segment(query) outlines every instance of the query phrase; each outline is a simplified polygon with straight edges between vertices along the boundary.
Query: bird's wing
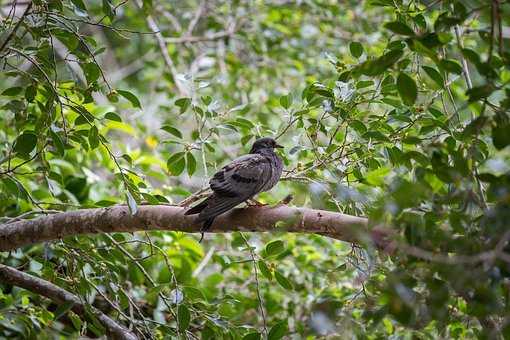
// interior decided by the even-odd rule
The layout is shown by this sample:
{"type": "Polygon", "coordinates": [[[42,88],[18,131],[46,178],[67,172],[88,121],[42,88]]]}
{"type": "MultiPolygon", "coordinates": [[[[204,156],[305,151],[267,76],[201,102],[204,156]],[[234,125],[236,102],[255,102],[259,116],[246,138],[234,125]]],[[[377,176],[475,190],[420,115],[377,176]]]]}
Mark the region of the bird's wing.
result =
{"type": "Polygon", "coordinates": [[[243,201],[259,193],[266,183],[271,177],[272,169],[270,159],[262,155],[256,154],[249,154],[236,159],[229,164],[225,166],[213,176],[209,183],[211,188],[217,195],[225,197],[238,197],[243,201]]]}

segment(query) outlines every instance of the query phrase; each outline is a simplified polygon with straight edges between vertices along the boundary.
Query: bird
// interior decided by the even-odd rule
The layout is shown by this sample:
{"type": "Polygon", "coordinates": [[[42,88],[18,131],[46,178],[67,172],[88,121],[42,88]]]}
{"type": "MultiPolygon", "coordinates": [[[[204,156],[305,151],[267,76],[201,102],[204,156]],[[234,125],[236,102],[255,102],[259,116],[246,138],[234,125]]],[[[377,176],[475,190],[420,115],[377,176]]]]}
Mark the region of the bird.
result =
{"type": "Polygon", "coordinates": [[[195,206],[186,211],[184,215],[192,215],[199,214],[195,222],[199,223],[202,222],[200,243],[203,240],[204,234],[212,225],[216,217],[242,203],[251,200],[256,194],[269,190],[276,185],[280,178],[283,170],[283,164],[282,159],[275,153],[275,148],[284,148],[275,141],[272,137],[265,137],[255,140],[249,153],[235,159],[215,173],[208,183],[212,192],[207,198],[195,206]]]}

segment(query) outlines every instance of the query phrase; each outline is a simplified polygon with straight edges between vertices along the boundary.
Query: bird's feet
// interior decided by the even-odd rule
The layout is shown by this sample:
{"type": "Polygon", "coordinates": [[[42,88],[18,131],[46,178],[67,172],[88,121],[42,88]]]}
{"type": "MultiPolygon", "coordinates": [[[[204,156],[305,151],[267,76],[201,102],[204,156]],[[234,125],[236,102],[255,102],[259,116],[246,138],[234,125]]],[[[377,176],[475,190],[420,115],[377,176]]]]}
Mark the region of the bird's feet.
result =
{"type": "Polygon", "coordinates": [[[260,202],[254,199],[248,199],[246,202],[247,206],[250,207],[260,207],[267,206],[267,204],[263,203],[260,202]]]}
{"type": "Polygon", "coordinates": [[[292,200],[294,198],[292,194],[289,194],[275,205],[276,206],[284,205],[288,205],[292,200]]]}

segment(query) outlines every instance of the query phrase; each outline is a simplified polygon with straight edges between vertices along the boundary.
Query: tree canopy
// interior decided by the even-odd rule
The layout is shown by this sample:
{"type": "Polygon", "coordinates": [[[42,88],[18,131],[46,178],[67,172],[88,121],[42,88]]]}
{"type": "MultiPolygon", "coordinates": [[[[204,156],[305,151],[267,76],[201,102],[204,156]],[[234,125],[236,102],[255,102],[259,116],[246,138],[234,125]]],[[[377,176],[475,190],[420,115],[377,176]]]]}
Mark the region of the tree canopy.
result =
{"type": "Polygon", "coordinates": [[[0,2],[0,336],[8,338],[76,338],[80,336],[143,339],[201,339],[438,338],[510,338],[510,74],[510,3],[499,0],[390,0],[344,1],[314,0],[290,1],[18,0],[0,2]],[[286,148],[279,153],[285,162],[284,176],[274,189],[258,196],[268,207],[241,208],[220,218],[212,232],[199,244],[198,227],[181,211],[207,194],[208,180],[225,163],[249,151],[254,139],[264,136],[274,137],[286,148]]]}

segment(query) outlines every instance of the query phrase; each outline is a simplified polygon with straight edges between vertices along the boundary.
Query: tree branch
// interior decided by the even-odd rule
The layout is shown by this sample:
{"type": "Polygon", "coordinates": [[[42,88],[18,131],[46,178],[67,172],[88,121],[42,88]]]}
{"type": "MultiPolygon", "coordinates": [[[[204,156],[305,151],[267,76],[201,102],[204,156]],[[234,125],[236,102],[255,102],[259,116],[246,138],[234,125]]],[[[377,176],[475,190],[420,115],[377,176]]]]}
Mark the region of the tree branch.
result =
{"type": "MultiPolygon", "coordinates": [[[[57,286],[52,283],[23,272],[8,266],[0,264],[0,282],[20,287],[32,292],[48,298],[58,304],[72,304],[71,310],[76,313],[82,316],[86,315],[88,309],[77,296],[57,286]]],[[[106,329],[108,334],[114,339],[135,340],[139,338],[109,317],[95,308],[91,307],[92,312],[106,329]]]]}
{"type": "MultiPolygon", "coordinates": [[[[200,232],[201,225],[194,222],[197,217],[184,215],[185,208],[174,206],[155,205],[151,206],[140,206],[138,212],[134,216],[130,214],[128,207],[120,205],[106,208],[77,210],[45,216],[30,220],[26,220],[0,225],[0,251],[9,251],[31,244],[58,239],[71,235],[122,232],[133,232],[143,230],[169,230],[196,233],[200,232]]],[[[304,208],[298,208],[282,205],[274,207],[251,207],[235,209],[218,217],[209,232],[220,233],[238,231],[269,232],[282,231],[304,233],[313,233],[328,236],[342,241],[358,243],[373,242],[376,247],[383,248],[387,246],[391,232],[387,229],[373,229],[368,232],[368,222],[366,218],[352,216],[334,212],[304,208]]]]}
{"type": "Polygon", "coordinates": [[[185,43],[203,42],[219,40],[233,36],[235,34],[235,30],[233,28],[232,30],[224,31],[217,32],[209,35],[201,36],[191,36],[171,37],[167,37],[163,40],[168,43],[180,44],[185,43]]]}

